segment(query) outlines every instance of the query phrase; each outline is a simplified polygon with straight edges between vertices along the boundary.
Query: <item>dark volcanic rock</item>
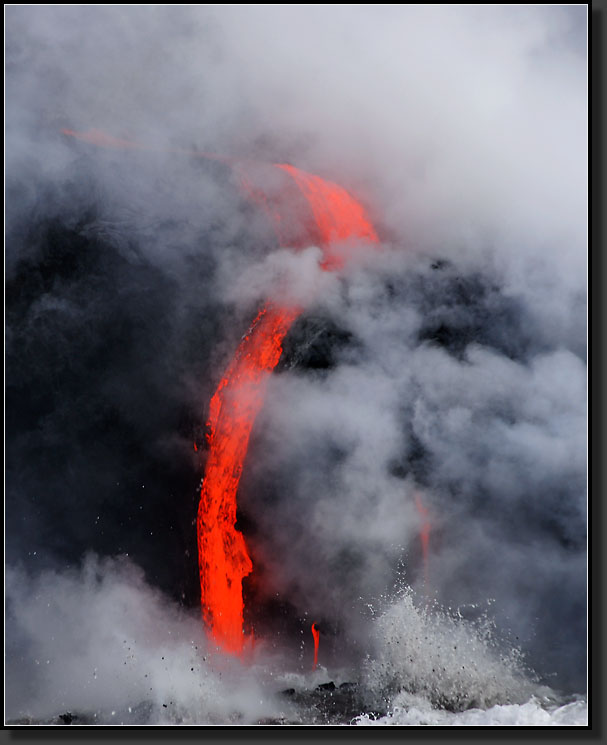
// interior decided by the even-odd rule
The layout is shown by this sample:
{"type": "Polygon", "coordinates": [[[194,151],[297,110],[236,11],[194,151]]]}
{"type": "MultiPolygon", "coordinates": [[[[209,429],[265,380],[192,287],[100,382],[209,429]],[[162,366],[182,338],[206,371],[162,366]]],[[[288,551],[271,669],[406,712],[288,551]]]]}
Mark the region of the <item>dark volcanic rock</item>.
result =
{"type": "Polygon", "coordinates": [[[321,691],[332,691],[336,690],[336,688],[335,684],[331,681],[331,682],[319,685],[316,690],[321,691]]]}
{"type": "MultiPolygon", "coordinates": [[[[286,696],[296,705],[301,719],[300,723],[322,725],[339,725],[350,724],[354,718],[363,713],[370,713],[368,703],[365,705],[365,693],[357,683],[345,682],[338,687],[331,681],[320,685],[312,690],[298,691],[291,689],[281,692],[286,696]]],[[[371,712],[376,716],[383,716],[387,712],[382,710],[371,712]]],[[[285,722],[274,721],[277,724],[285,722]]]]}

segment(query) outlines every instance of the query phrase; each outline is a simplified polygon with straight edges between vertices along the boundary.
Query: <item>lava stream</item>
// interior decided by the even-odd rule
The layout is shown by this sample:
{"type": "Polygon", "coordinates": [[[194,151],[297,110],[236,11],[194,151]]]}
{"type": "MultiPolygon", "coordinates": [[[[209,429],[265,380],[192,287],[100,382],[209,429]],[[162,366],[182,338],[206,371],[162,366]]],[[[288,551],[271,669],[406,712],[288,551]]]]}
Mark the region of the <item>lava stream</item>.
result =
{"type": "MultiPolygon", "coordinates": [[[[208,426],[209,453],[202,487],[197,519],[197,532],[202,612],[210,634],[225,651],[240,653],[244,646],[242,581],[252,570],[252,563],[242,534],[235,527],[237,506],[236,495],[253,423],[263,403],[268,378],[280,358],[284,337],[301,309],[274,306],[270,300],[254,320],[248,334],[243,338],[210,403],[208,426]]],[[[341,186],[300,170],[289,164],[266,165],[197,151],[149,146],[132,140],[117,138],[95,129],[84,132],[62,129],[64,135],[101,147],[125,150],[160,151],[218,160],[232,167],[239,177],[242,190],[267,213],[281,246],[319,245],[323,250],[322,268],[326,270],[340,269],[344,263],[344,255],[338,251],[338,245],[353,239],[377,244],[377,235],[362,206],[341,186]],[[302,198],[311,215],[302,217],[299,203],[302,198]]]]}
{"type": "Polygon", "coordinates": [[[422,547],[422,553],[424,576],[424,585],[427,592],[428,584],[428,563],[429,545],[431,524],[429,518],[429,512],[427,507],[425,507],[417,491],[415,494],[415,501],[417,510],[422,518],[422,524],[420,530],[420,535],[422,547]]]}
{"type": "Polygon", "coordinates": [[[292,309],[266,307],[256,317],[249,332],[242,340],[235,355],[211,400],[207,436],[210,448],[199,504],[197,526],[202,610],[207,626],[215,641],[227,651],[239,653],[244,643],[243,622],[242,579],[251,572],[253,566],[242,535],[235,527],[237,506],[236,495],[253,423],[262,405],[268,377],[280,358],[283,338],[300,311],[292,309]]]}
{"type": "Polygon", "coordinates": [[[314,622],[311,627],[311,631],[313,636],[314,644],[314,655],[313,670],[317,669],[318,659],[319,637],[319,632],[314,622]]]}
{"type": "MultiPolygon", "coordinates": [[[[209,425],[210,452],[205,472],[197,521],[202,610],[208,628],[215,641],[227,651],[239,653],[244,645],[242,579],[252,571],[252,564],[243,536],[235,527],[237,502],[236,495],[253,421],[262,405],[268,376],[278,362],[282,349],[282,340],[300,311],[295,309],[271,307],[263,310],[255,320],[250,332],[243,340],[211,401],[209,425]]],[[[339,268],[344,260],[331,252],[336,243],[350,238],[377,242],[377,236],[362,207],[342,187],[284,164],[277,166],[292,176],[310,206],[324,252],[322,267],[326,270],[339,268]]],[[[240,181],[250,196],[262,205],[272,220],[279,239],[284,235],[285,216],[266,194],[253,187],[243,175],[240,181]]]]}

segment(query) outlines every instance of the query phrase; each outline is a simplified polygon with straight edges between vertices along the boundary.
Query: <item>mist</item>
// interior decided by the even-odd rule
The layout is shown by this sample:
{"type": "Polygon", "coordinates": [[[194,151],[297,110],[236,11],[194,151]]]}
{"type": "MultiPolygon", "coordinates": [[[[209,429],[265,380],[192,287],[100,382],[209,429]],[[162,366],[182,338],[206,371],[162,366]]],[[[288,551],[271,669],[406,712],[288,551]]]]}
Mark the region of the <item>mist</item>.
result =
{"type": "MultiPolygon", "coordinates": [[[[49,718],[67,710],[121,712],[122,721],[241,723],[279,715],[283,708],[267,678],[309,670],[312,620],[321,630],[321,667],[328,676],[428,696],[435,705],[461,695],[467,707],[489,678],[497,682],[482,706],[513,701],[522,679],[577,695],[586,691],[586,553],[587,11],[584,6],[326,6],[106,6],[9,6],[6,10],[6,407],[7,715],[49,718]],[[289,333],[254,428],[239,491],[239,522],[256,567],[245,583],[246,618],[261,641],[254,664],[236,686],[238,663],[213,656],[200,621],[195,519],[206,453],[204,431],[209,401],[242,335],[267,298],[305,308],[289,333]],[[319,246],[281,247],[264,213],[244,196],[229,164],[168,152],[171,148],[196,149],[240,160],[293,164],[344,186],[367,208],[382,245],[346,247],[353,257],[339,274],[321,271],[319,246]],[[471,667],[480,673],[454,682],[392,655],[394,637],[415,626],[432,602],[461,626],[463,655],[476,644],[479,618],[491,618],[492,641],[471,667]],[[118,151],[81,143],[60,133],[95,129],[150,145],[147,151],[118,151]],[[418,499],[430,516],[429,554],[424,564],[418,499]],[[154,714],[128,712],[148,700],[154,714]],[[132,664],[124,639],[139,655],[132,664]],[[375,674],[390,657],[390,673],[375,674]]],[[[450,634],[452,620],[427,622],[439,647],[450,634]]],[[[407,650],[428,650],[410,635],[407,650]]]]}

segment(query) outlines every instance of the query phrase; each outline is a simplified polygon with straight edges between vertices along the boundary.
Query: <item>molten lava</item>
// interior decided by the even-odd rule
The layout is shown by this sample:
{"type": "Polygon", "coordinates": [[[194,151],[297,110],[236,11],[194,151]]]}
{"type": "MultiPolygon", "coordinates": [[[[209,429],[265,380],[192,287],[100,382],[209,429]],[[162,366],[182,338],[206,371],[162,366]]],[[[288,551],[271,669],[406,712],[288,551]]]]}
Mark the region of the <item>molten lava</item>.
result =
{"type": "MultiPolygon", "coordinates": [[[[282,340],[300,311],[292,308],[264,308],[255,320],[248,335],[244,337],[211,402],[209,445],[210,449],[198,510],[198,547],[202,609],[205,620],[214,639],[226,650],[232,652],[241,652],[244,643],[243,620],[242,580],[253,568],[242,534],[234,526],[236,519],[236,494],[253,422],[263,402],[267,378],[278,362],[282,349],[282,340]]],[[[377,236],[362,207],[342,187],[288,165],[278,165],[293,178],[310,205],[324,250],[323,269],[339,268],[344,260],[332,253],[335,243],[354,238],[377,242],[377,236]]],[[[266,210],[273,220],[279,239],[284,235],[284,217],[263,193],[244,182],[245,188],[266,210]]]]}
{"type": "Polygon", "coordinates": [[[430,532],[431,524],[429,518],[429,511],[424,505],[417,491],[415,494],[415,501],[417,510],[422,518],[422,523],[420,531],[420,535],[422,547],[422,553],[424,576],[424,583],[427,588],[428,582],[428,559],[430,532]]]}
{"type": "MultiPolygon", "coordinates": [[[[280,359],[283,339],[302,309],[274,306],[270,300],[254,320],[248,333],[242,340],[211,401],[208,428],[209,453],[202,485],[197,520],[197,531],[202,612],[212,638],[226,651],[240,653],[244,646],[242,580],[252,571],[252,563],[242,533],[236,529],[237,491],[253,423],[263,403],[268,377],[280,359]]],[[[323,250],[322,269],[329,270],[341,268],[344,263],[343,244],[351,239],[377,243],[378,238],[362,206],[340,186],[286,164],[269,165],[236,160],[204,152],[152,147],[130,140],[116,138],[94,129],[84,132],[63,129],[63,134],[97,146],[119,149],[156,150],[218,160],[232,166],[239,176],[241,189],[268,214],[281,246],[319,245],[323,250]],[[302,217],[302,203],[308,210],[302,217]]],[[[313,624],[312,629],[315,642],[315,667],[317,662],[318,634],[313,624]]]]}
{"type": "Polygon", "coordinates": [[[229,652],[241,652],[244,640],[243,620],[242,578],[251,572],[253,566],[242,535],[235,527],[237,506],[236,495],[253,423],[262,405],[268,377],[280,358],[283,338],[300,311],[293,309],[265,307],[256,317],[248,333],[243,338],[211,401],[207,437],[210,449],[201,492],[197,523],[202,612],[208,628],[216,642],[229,652]]]}
{"type": "Polygon", "coordinates": [[[362,206],[346,191],[338,185],[312,174],[307,173],[287,164],[281,164],[277,166],[291,175],[310,205],[320,235],[324,250],[322,268],[327,270],[340,269],[344,263],[344,257],[335,252],[335,247],[345,241],[355,238],[377,243],[378,238],[362,206]]]}
{"type": "Polygon", "coordinates": [[[313,636],[314,644],[314,656],[313,669],[315,670],[317,666],[318,660],[319,637],[319,633],[314,622],[311,627],[311,631],[313,636]]]}
{"type": "MultiPolygon", "coordinates": [[[[211,401],[208,438],[210,449],[202,490],[197,522],[202,610],[209,630],[215,641],[227,651],[239,653],[244,645],[242,579],[252,571],[252,564],[243,536],[235,527],[237,502],[236,494],[253,422],[262,405],[268,376],[278,362],[282,349],[282,340],[300,311],[296,309],[266,306],[256,318],[248,335],[244,337],[218,388],[211,401]]],[[[342,187],[287,165],[278,165],[292,177],[310,205],[324,252],[322,267],[327,270],[342,267],[343,259],[331,252],[335,244],[352,238],[377,242],[377,236],[362,207],[342,187]]],[[[261,205],[272,219],[279,241],[285,234],[285,216],[263,191],[254,186],[243,175],[242,183],[247,192],[261,205]]],[[[316,654],[318,644],[317,633],[313,625],[316,654]]]]}

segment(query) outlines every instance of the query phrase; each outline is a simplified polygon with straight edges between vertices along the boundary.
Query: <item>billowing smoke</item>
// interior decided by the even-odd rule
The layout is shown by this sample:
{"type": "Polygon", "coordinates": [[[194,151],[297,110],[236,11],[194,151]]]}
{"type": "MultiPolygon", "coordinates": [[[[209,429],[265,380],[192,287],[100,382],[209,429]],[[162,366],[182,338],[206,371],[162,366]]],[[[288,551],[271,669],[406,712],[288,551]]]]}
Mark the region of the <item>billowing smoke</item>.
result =
{"type": "Polygon", "coordinates": [[[240,522],[256,566],[244,589],[248,616],[265,649],[310,669],[313,620],[320,630],[319,666],[340,666],[369,685],[427,696],[434,705],[467,706],[501,679],[504,688],[480,703],[514,701],[520,680],[538,680],[560,691],[583,693],[586,675],[586,9],[581,6],[453,7],[125,7],[12,6],[6,9],[6,168],[7,702],[9,716],[51,717],[70,707],[137,722],[173,704],[170,721],[228,721],[276,716],[280,708],[253,676],[233,685],[231,663],[210,663],[199,623],[195,518],[205,454],[204,424],[211,396],[242,334],[274,287],[306,308],[290,332],[251,441],[239,492],[240,522]],[[342,273],[320,272],[318,246],[294,253],[279,245],[264,212],[244,196],[229,164],[166,152],[171,148],[194,149],[267,162],[289,162],[344,185],[366,205],[383,243],[379,250],[361,246],[342,273]],[[90,146],[60,133],[94,128],[152,145],[149,151],[120,151],[90,146]],[[433,650],[451,636],[459,635],[460,655],[449,652],[443,677],[419,662],[429,645],[410,630],[428,628],[433,650]],[[471,673],[456,673],[483,644],[478,625],[490,617],[496,640],[473,656],[471,673]],[[423,567],[420,504],[427,510],[431,527],[427,566],[423,567]],[[397,638],[413,656],[393,655],[397,638]]]}
{"type": "Polygon", "coordinates": [[[89,555],[84,559],[81,571],[42,572],[33,580],[11,569],[7,574],[10,602],[8,619],[13,628],[13,641],[26,640],[27,654],[14,655],[19,661],[19,675],[11,676],[11,687],[6,691],[9,711],[34,711],[38,717],[51,719],[60,712],[78,711],[89,715],[81,724],[194,723],[241,723],[255,715],[276,715],[277,709],[263,687],[234,660],[218,656],[209,650],[199,618],[168,603],[165,597],[145,582],[141,571],[126,560],[101,560],[89,555]]]}

